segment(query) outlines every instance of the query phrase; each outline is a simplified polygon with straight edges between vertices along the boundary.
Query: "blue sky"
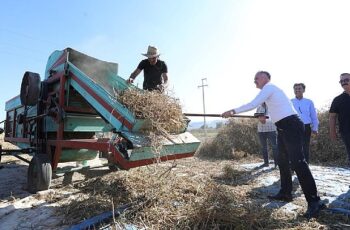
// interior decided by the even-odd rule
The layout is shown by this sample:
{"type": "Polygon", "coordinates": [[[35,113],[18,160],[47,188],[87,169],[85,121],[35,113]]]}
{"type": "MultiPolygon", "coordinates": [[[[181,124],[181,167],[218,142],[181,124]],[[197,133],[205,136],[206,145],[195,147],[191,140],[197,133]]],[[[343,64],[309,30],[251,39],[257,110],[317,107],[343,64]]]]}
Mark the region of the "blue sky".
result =
{"type": "MultiPolygon", "coordinates": [[[[266,70],[271,73],[273,82],[282,88],[290,97],[294,97],[292,87],[295,82],[304,82],[307,86],[305,96],[313,100],[318,109],[325,108],[335,96],[342,92],[338,82],[339,75],[344,72],[350,72],[350,63],[348,56],[350,52],[350,39],[348,11],[350,5],[349,1],[301,0],[290,1],[276,0],[261,1],[257,0],[155,0],[101,1],[77,0],[43,1],[9,0],[2,2],[0,10],[0,83],[1,87],[0,102],[0,118],[5,119],[4,105],[6,101],[19,93],[22,76],[25,71],[36,72],[43,75],[48,56],[54,51],[70,47],[94,57],[119,64],[119,75],[126,79],[142,59],[141,53],[146,52],[148,45],[156,45],[160,50],[162,59],[166,61],[169,69],[170,86],[182,103],[185,112],[202,113],[202,95],[199,86],[202,78],[207,78],[206,97],[206,109],[208,113],[220,113],[249,101],[259,92],[253,83],[254,74],[259,70],[266,70]]],[[[142,85],[143,74],[137,78],[136,84],[142,85]]]]}

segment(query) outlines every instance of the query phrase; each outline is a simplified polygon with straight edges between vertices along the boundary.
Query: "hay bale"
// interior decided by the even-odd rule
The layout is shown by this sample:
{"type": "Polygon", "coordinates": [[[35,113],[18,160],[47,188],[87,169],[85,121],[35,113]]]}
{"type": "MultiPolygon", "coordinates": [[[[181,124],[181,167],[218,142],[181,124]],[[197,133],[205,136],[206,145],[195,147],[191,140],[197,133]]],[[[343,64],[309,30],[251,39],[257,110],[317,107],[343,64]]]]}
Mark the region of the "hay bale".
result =
{"type": "MultiPolygon", "coordinates": [[[[330,140],[329,135],[329,125],[328,121],[329,119],[329,115],[328,108],[324,108],[326,109],[318,113],[319,123],[320,121],[319,128],[319,134],[315,137],[311,138],[310,151],[310,162],[316,162],[320,164],[324,164],[342,166],[346,165],[348,161],[346,152],[345,147],[343,143],[340,139],[334,142],[330,140]]],[[[340,136],[339,132],[338,134],[339,138],[340,136]]]]}

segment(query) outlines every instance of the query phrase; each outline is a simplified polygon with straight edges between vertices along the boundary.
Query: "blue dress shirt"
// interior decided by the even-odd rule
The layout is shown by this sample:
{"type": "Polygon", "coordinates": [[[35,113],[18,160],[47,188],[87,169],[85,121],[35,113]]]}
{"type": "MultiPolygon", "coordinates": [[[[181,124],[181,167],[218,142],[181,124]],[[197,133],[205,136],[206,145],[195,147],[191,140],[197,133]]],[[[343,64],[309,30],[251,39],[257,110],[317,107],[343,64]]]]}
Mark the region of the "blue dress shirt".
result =
{"type": "Polygon", "coordinates": [[[296,111],[298,112],[299,116],[305,125],[306,124],[310,124],[312,129],[312,131],[318,131],[318,127],[319,123],[316,111],[313,102],[309,99],[305,98],[297,99],[299,98],[294,98],[291,100],[296,111]]]}

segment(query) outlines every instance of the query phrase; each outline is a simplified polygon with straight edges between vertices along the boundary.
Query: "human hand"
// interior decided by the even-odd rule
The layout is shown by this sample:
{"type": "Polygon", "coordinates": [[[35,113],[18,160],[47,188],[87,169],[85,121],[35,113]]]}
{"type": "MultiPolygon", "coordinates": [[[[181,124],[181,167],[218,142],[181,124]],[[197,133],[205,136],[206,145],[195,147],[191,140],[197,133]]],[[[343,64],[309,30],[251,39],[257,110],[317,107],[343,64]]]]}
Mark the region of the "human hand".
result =
{"type": "Polygon", "coordinates": [[[266,116],[258,116],[259,123],[260,122],[263,124],[267,123],[266,122],[266,116]]]}
{"type": "Polygon", "coordinates": [[[157,88],[160,92],[164,92],[165,88],[166,87],[162,84],[160,84],[156,86],[157,88]]]}
{"type": "Polygon", "coordinates": [[[127,81],[128,84],[130,84],[134,82],[134,79],[132,78],[128,78],[127,81]]]}
{"type": "Polygon", "coordinates": [[[236,113],[235,112],[234,110],[230,110],[228,111],[227,111],[221,114],[223,115],[220,115],[224,118],[227,118],[232,116],[236,113]]]}

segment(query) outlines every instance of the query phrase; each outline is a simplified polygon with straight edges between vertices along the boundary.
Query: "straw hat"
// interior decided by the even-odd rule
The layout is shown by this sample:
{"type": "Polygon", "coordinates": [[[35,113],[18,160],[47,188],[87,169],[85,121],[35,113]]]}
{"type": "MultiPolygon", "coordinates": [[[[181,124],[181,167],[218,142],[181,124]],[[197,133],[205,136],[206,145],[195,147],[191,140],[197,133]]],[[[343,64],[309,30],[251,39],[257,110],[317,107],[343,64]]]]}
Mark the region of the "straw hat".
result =
{"type": "Polygon", "coordinates": [[[148,48],[147,53],[141,55],[147,56],[145,57],[151,58],[160,56],[160,53],[159,53],[157,48],[153,46],[148,46],[148,48]]]}

